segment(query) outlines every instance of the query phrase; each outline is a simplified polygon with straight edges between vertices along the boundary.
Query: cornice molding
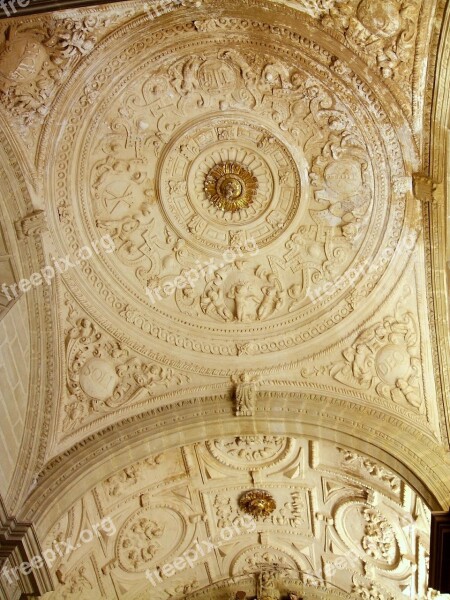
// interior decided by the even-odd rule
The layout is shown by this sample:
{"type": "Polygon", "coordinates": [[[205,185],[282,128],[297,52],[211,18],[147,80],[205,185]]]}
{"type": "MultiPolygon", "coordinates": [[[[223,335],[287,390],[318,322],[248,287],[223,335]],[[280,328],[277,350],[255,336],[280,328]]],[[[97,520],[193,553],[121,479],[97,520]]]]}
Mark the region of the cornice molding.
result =
{"type": "Polygon", "coordinates": [[[449,467],[445,454],[431,437],[423,435],[397,418],[374,408],[363,407],[345,400],[314,395],[285,392],[259,392],[253,417],[235,417],[234,401],[229,394],[184,400],[169,407],[161,407],[128,418],[90,436],[50,461],[38,478],[36,486],[22,509],[21,516],[36,523],[40,535],[45,535],[55,520],[54,505],[63,513],[78,498],[105,478],[105,473],[113,472],[149,455],[184,445],[227,435],[285,435],[291,437],[314,436],[335,441],[374,458],[402,477],[435,509],[443,508],[450,499],[449,467]],[[403,430],[406,435],[399,436],[399,430],[403,430]]]}
{"type": "Polygon", "coordinates": [[[429,155],[425,153],[424,160],[430,160],[430,173],[435,181],[442,181],[445,176],[446,164],[446,156],[447,134],[450,123],[450,71],[448,67],[450,59],[450,4],[446,3],[446,8],[442,10],[442,26],[439,32],[439,45],[434,55],[434,63],[430,69],[429,78],[434,77],[427,86],[432,97],[432,102],[430,102],[431,118],[431,127],[429,155]]]}
{"type": "MultiPolygon", "coordinates": [[[[32,523],[18,521],[15,517],[8,514],[3,500],[0,495],[0,559],[7,559],[12,567],[18,567],[25,562],[29,563],[33,558],[41,554],[41,547],[36,532],[32,523]]],[[[53,583],[50,571],[45,561],[40,569],[32,569],[29,575],[24,575],[18,568],[17,573],[19,579],[18,583],[23,594],[32,595],[41,595],[53,590],[53,583]]]]}
{"type": "Polygon", "coordinates": [[[19,6],[14,0],[13,4],[15,10],[11,9],[8,16],[4,10],[0,10],[0,19],[6,19],[12,17],[19,17],[48,12],[52,12],[78,8],[83,8],[97,6],[108,3],[108,0],[60,0],[56,1],[52,0],[31,0],[27,6],[19,6]]]}
{"type": "Polygon", "coordinates": [[[449,447],[450,433],[450,382],[449,370],[450,350],[449,325],[448,287],[446,270],[447,252],[446,236],[448,212],[445,183],[447,154],[447,134],[450,115],[449,79],[450,73],[448,66],[450,55],[450,5],[447,4],[444,17],[437,56],[432,116],[431,163],[428,175],[424,174],[429,181],[441,182],[432,192],[432,201],[423,204],[426,261],[428,282],[427,289],[429,304],[429,319],[432,337],[433,358],[436,384],[442,410],[440,418],[445,437],[444,442],[447,448],[449,447]]]}

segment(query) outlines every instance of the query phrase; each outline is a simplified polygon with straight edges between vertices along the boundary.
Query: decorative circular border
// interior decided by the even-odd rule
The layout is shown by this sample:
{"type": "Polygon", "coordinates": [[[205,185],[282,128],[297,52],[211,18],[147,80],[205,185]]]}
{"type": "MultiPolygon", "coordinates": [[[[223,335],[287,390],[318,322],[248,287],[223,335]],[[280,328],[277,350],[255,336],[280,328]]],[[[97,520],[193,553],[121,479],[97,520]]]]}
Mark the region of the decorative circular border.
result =
{"type": "MultiPolygon", "coordinates": [[[[294,443],[293,439],[288,437],[268,436],[273,439],[280,439],[284,442],[280,450],[276,453],[274,457],[269,459],[264,463],[256,463],[251,465],[252,471],[259,471],[274,467],[286,459],[290,454],[294,447],[294,443]]],[[[231,459],[227,460],[227,456],[220,450],[216,449],[216,444],[222,442],[235,439],[231,437],[229,438],[223,438],[205,442],[206,446],[212,457],[220,463],[230,468],[237,470],[248,470],[248,464],[238,464],[237,460],[235,465],[231,459]]],[[[238,437],[246,437],[250,438],[255,436],[235,436],[238,437]]],[[[267,437],[265,436],[256,436],[258,437],[267,437]]]]}
{"type": "Polygon", "coordinates": [[[180,533],[175,542],[171,544],[171,548],[163,554],[157,558],[149,560],[149,565],[155,565],[159,563],[164,563],[173,553],[175,549],[179,548],[186,536],[187,532],[187,527],[186,522],[182,515],[175,508],[162,504],[158,503],[148,505],[139,509],[129,516],[120,529],[115,544],[115,553],[118,557],[121,568],[128,573],[141,573],[145,571],[148,565],[140,569],[136,569],[130,570],[123,562],[121,558],[122,550],[122,543],[132,522],[137,520],[142,517],[147,516],[151,521],[151,510],[157,509],[171,513],[172,517],[179,521],[180,525],[180,533]]]}
{"type": "MultiPolygon", "coordinates": [[[[252,237],[258,243],[258,248],[263,249],[289,230],[294,220],[299,220],[307,200],[301,196],[305,193],[302,184],[298,166],[291,153],[287,143],[281,136],[252,116],[246,116],[241,113],[213,113],[186,121],[165,146],[159,158],[154,177],[159,183],[157,194],[161,211],[167,223],[174,228],[178,235],[189,243],[193,243],[197,251],[204,251],[205,247],[216,252],[222,252],[229,247],[229,242],[216,242],[202,234],[198,235],[187,228],[186,215],[181,212],[174,214],[174,202],[172,198],[166,202],[168,184],[167,163],[173,164],[175,160],[173,154],[182,146],[202,135],[210,134],[211,138],[200,149],[199,155],[189,161],[184,169],[185,182],[187,186],[186,202],[195,213],[204,220],[206,225],[216,226],[220,224],[225,232],[245,228],[247,236],[252,237]],[[223,214],[218,209],[214,210],[206,198],[207,208],[202,207],[199,199],[198,178],[200,177],[202,190],[199,195],[204,196],[203,172],[199,171],[206,158],[215,154],[219,162],[231,162],[232,150],[236,146],[232,140],[222,141],[212,137],[212,130],[231,129],[252,131],[256,137],[270,139],[270,154],[266,153],[262,147],[258,149],[258,142],[250,138],[239,138],[239,149],[236,153],[237,161],[243,160],[243,166],[251,171],[255,159],[261,163],[255,173],[260,189],[266,180],[268,188],[268,196],[260,201],[260,211],[254,202],[248,209],[234,214],[230,212],[223,214]],[[286,212],[282,227],[271,227],[269,232],[261,235],[257,233],[270,210],[276,211],[284,195],[292,188],[292,199],[286,212]],[[278,158],[283,161],[283,166],[288,169],[293,182],[288,186],[281,184],[277,181],[280,167],[271,155],[277,153],[278,158]],[[260,169],[265,171],[264,175],[259,173],[260,169]],[[220,213],[219,219],[214,213],[220,213]]],[[[256,195],[258,200],[262,190],[258,190],[256,195]]]]}
{"type": "MultiPolygon", "coordinates": [[[[221,342],[210,342],[205,339],[198,342],[194,342],[188,337],[184,338],[183,335],[177,334],[162,327],[148,322],[145,318],[134,316],[134,309],[125,302],[120,301],[111,293],[91,270],[87,274],[90,280],[101,290],[102,296],[111,307],[116,306],[119,312],[125,315],[129,324],[136,324],[139,329],[150,333],[160,339],[162,346],[167,341],[182,347],[186,350],[191,350],[195,353],[197,352],[211,354],[218,354],[222,356],[238,356],[237,347],[233,344],[221,342]]],[[[288,333],[284,339],[261,344],[254,344],[256,352],[261,354],[285,350],[304,342],[311,340],[315,337],[326,332],[329,328],[345,319],[353,310],[348,301],[341,301],[334,310],[334,314],[330,315],[324,323],[319,315],[314,323],[310,324],[310,330],[298,333],[294,335],[288,333]]],[[[396,148],[396,153],[392,155],[393,160],[392,165],[395,173],[402,174],[401,154],[397,149],[400,146],[394,136],[386,137],[387,143],[396,148]]],[[[398,214],[398,229],[390,233],[394,233],[392,240],[397,239],[401,232],[401,226],[404,216],[404,201],[397,202],[397,213],[400,207],[402,208],[398,214]]],[[[68,225],[65,229],[68,237],[72,246],[77,248],[81,245],[77,242],[72,228],[68,225]]],[[[121,55],[128,63],[131,56],[136,56],[135,47],[130,47],[121,55]]],[[[386,260],[373,276],[374,282],[380,278],[389,261],[386,260]]],[[[295,44],[309,48],[308,43],[299,36],[295,35],[291,39],[292,42],[295,38],[295,44]]],[[[382,156],[381,148],[378,137],[372,139],[377,149],[373,154],[377,156],[382,156]]],[[[137,340],[137,331],[134,335],[135,341],[128,338],[128,343],[132,346],[138,345],[141,350],[146,351],[137,340]]],[[[310,68],[312,63],[309,63],[306,58],[299,55],[297,50],[297,56],[299,63],[304,63],[306,68],[310,68]]],[[[383,128],[386,129],[386,125],[387,118],[385,114],[380,113],[381,109],[378,104],[376,109],[380,115],[380,120],[384,122],[383,128]]],[[[85,114],[85,102],[82,97],[81,102],[83,108],[76,111],[80,117],[85,114]]],[[[269,332],[280,325],[275,322],[266,328],[267,335],[271,336],[269,332]]],[[[344,88],[341,84],[337,86],[343,94],[351,94],[351,90],[344,88]]],[[[64,159],[64,152],[66,154],[71,145],[66,143],[65,148],[62,148],[61,159],[64,159]]],[[[299,320],[292,317],[289,321],[289,330],[299,320]]],[[[105,323],[106,327],[110,328],[109,322],[102,318],[101,314],[96,311],[100,320],[105,323]]],[[[190,28],[189,24],[179,27],[179,31],[188,31],[190,28]]],[[[71,286],[78,287],[69,274],[68,280],[71,286]]],[[[356,111],[360,117],[364,116],[359,105],[356,111]]],[[[111,267],[105,264],[102,268],[111,273],[111,267]]],[[[362,254],[360,263],[368,259],[367,255],[362,254]]],[[[70,126],[72,135],[77,128],[72,124],[70,126]]],[[[331,297],[330,301],[336,301],[336,293],[331,297]]],[[[184,324],[183,319],[178,319],[179,326],[184,324]]],[[[159,35],[154,39],[163,39],[165,35],[159,35]]],[[[318,313],[325,307],[320,303],[318,313]]],[[[122,80],[118,87],[123,87],[125,81],[122,80]]],[[[370,126],[364,128],[367,134],[370,130],[370,126]]],[[[282,52],[285,53],[290,49],[283,48],[282,52]]],[[[108,104],[108,100],[104,100],[103,105],[108,104]]],[[[62,198],[67,197],[64,191],[62,198]]],[[[143,69],[145,65],[141,65],[139,69],[143,69]]],[[[98,75],[94,75],[93,78],[98,79],[98,75]]],[[[260,26],[255,22],[255,28],[260,26]]],[[[199,325],[198,330],[204,329],[199,325]]],[[[249,40],[242,40],[245,44],[249,40]]],[[[66,163],[64,163],[65,170],[67,170],[66,163]]],[[[391,243],[395,246],[396,242],[392,241],[391,243]]],[[[142,43],[139,51],[142,52],[142,43]]],[[[376,285],[373,282],[371,289],[376,285]]],[[[266,31],[271,31],[269,26],[266,31]]],[[[103,303],[103,314],[104,312],[104,301],[103,303]]],[[[152,39],[150,35],[148,41],[152,39]]],[[[116,58],[116,68],[118,63],[116,58]]],[[[70,123],[74,123],[73,118],[70,123]]],[[[226,37],[223,42],[226,43],[226,37]]],[[[367,120],[365,124],[369,125],[367,120]]],[[[311,311],[305,311],[307,314],[311,311]]],[[[308,317],[308,314],[302,316],[308,317]]],[[[105,82],[104,76],[102,81],[105,82]]],[[[365,117],[367,119],[367,114],[366,112],[365,117]]],[[[251,335],[251,331],[247,332],[251,335]]],[[[391,216],[391,223],[393,223],[391,216]]]]}

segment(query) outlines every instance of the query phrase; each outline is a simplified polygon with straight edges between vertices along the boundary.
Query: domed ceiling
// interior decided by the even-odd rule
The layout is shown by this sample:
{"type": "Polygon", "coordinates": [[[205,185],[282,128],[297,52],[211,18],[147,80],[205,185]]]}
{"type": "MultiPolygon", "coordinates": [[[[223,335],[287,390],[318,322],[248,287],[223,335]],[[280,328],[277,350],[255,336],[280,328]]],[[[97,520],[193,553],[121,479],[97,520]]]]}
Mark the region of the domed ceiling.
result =
{"type": "Polygon", "coordinates": [[[47,325],[56,365],[47,367],[47,390],[41,406],[45,417],[30,489],[22,490],[22,517],[34,523],[45,548],[111,515],[118,536],[104,535],[53,564],[54,599],[139,598],[287,598],[394,598],[426,596],[429,511],[450,498],[444,399],[435,377],[434,331],[430,323],[422,200],[428,200],[429,181],[420,177],[429,141],[422,128],[430,110],[425,56],[437,54],[434,27],[443,9],[434,2],[357,0],[230,1],[197,2],[123,3],[12,20],[3,29],[4,42],[0,55],[0,102],[11,155],[19,155],[34,211],[20,226],[42,234],[45,263],[56,270],[47,325]],[[244,514],[238,500],[244,492],[261,488],[272,496],[277,509],[219,548],[188,572],[154,590],[145,578],[146,568],[156,572],[201,539],[217,540],[221,529],[235,525],[244,514]],[[326,576],[326,567],[340,557],[345,561],[334,579],[326,576]]]}
{"type": "Polygon", "coordinates": [[[401,109],[386,112],[382,104],[395,103],[390,87],[404,97],[400,84],[412,66],[404,37],[412,50],[410,9],[386,33],[363,1],[358,10],[360,28],[372,22],[365,35],[383,41],[398,35],[405,45],[398,68],[385,85],[370,92],[365,83],[368,68],[354,55],[351,69],[338,55],[338,43],[333,54],[295,31],[296,13],[285,12],[289,29],[250,18],[207,18],[201,13],[162,17],[158,26],[144,14],[117,30],[89,54],[72,76],[70,86],[58,98],[42,134],[39,165],[47,198],[53,198],[47,214],[58,256],[69,255],[74,267],[66,273],[66,353],[69,391],[61,415],[64,433],[91,426],[112,412],[163,390],[223,381],[249,370],[248,380],[267,378],[275,365],[309,386],[320,387],[314,369],[319,363],[322,375],[335,390],[377,394],[385,405],[400,407],[417,421],[436,423],[436,408],[424,406],[428,391],[421,367],[429,352],[422,344],[413,252],[420,233],[419,213],[411,195],[411,168],[417,161],[416,143],[401,109]],[[80,250],[102,237],[112,245],[89,260],[79,260],[80,250]]]}

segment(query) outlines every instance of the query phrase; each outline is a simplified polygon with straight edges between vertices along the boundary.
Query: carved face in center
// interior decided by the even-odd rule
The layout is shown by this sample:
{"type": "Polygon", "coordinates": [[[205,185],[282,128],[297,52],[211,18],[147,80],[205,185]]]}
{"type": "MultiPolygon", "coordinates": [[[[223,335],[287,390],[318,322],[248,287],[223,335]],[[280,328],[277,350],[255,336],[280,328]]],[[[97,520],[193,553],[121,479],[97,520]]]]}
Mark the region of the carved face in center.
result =
{"type": "Polygon", "coordinates": [[[226,177],[219,186],[218,192],[225,196],[226,200],[232,200],[238,198],[242,195],[244,190],[243,183],[236,178],[230,178],[226,177]]]}
{"type": "Polygon", "coordinates": [[[223,211],[235,212],[249,207],[255,198],[258,186],[258,181],[251,171],[243,165],[233,162],[223,162],[213,167],[206,176],[204,188],[207,199],[214,205],[223,211]]]}

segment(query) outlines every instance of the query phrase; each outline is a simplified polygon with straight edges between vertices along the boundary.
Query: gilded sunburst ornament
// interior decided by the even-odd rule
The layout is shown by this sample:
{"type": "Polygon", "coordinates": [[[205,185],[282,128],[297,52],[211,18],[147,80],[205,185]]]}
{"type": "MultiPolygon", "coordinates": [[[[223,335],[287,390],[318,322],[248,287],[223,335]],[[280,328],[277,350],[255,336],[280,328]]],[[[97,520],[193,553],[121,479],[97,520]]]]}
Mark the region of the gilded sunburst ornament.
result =
{"type": "Polygon", "coordinates": [[[214,166],[206,176],[204,189],[207,199],[214,205],[225,212],[235,212],[249,207],[253,202],[257,192],[258,186],[258,182],[256,178],[249,169],[239,163],[231,162],[223,162],[214,166]]]}
{"type": "Polygon", "coordinates": [[[257,519],[261,517],[266,517],[273,513],[276,508],[276,503],[271,494],[264,490],[250,490],[242,495],[239,499],[239,506],[243,511],[257,519]]]}

